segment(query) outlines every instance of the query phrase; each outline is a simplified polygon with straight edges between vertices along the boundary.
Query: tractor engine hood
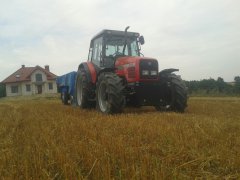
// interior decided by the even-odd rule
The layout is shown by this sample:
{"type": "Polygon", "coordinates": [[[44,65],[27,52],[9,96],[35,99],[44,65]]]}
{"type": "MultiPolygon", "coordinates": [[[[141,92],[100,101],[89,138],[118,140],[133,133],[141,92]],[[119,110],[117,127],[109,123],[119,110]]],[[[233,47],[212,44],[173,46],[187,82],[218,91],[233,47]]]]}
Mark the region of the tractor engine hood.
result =
{"type": "Polygon", "coordinates": [[[127,56],[125,57],[119,57],[116,61],[115,66],[117,70],[116,69],[116,73],[120,76],[125,76],[128,82],[145,81],[153,80],[157,80],[158,78],[158,62],[157,60],[153,58],[143,57],[137,57],[127,56]]]}

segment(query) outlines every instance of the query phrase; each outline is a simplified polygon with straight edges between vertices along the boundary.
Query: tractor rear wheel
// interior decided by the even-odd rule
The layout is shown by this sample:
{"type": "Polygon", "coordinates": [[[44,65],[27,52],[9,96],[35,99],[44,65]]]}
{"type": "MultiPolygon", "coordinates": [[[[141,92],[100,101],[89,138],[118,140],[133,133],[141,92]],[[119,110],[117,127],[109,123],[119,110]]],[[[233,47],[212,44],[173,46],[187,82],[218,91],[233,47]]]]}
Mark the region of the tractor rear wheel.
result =
{"type": "Polygon", "coordinates": [[[80,106],[82,108],[90,108],[92,103],[89,100],[89,88],[88,90],[89,83],[87,81],[86,75],[84,71],[83,70],[79,70],[77,74],[75,85],[76,89],[75,91],[76,101],[77,106],[80,106]]]}
{"type": "Polygon", "coordinates": [[[120,78],[115,74],[110,72],[106,72],[101,74],[100,73],[97,84],[97,89],[96,93],[97,97],[97,108],[102,112],[108,114],[113,114],[122,112],[123,108],[125,104],[125,98],[122,92],[124,88],[121,78],[120,78]]]}
{"type": "Polygon", "coordinates": [[[164,90],[164,94],[162,98],[157,106],[155,106],[156,110],[161,111],[169,111],[184,112],[184,111],[187,106],[187,89],[185,84],[182,79],[178,76],[174,74],[166,74],[164,78],[166,82],[162,83],[161,83],[164,90]]]}

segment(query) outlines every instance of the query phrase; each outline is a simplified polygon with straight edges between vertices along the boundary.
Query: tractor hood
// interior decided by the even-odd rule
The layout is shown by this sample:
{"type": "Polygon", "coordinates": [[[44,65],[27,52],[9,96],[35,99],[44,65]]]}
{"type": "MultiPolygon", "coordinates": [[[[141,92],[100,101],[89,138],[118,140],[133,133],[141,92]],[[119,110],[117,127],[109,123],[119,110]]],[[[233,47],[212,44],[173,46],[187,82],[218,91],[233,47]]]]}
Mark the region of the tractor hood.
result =
{"type": "Polygon", "coordinates": [[[119,66],[123,65],[133,63],[136,65],[139,64],[139,61],[154,61],[158,62],[156,59],[147,57],[138,57],[140,56],[135,57],[129,56],[124,56],[126,57],[121,57],[117,58],[115,65],[117,66],[121,65],[119,66]]]}
{"type": "Polygon", "coordinates": [[[156,80],[158,77],[158,62],[156,59],[145,57],[137,57],[128,56],[124,57],[119,57],[116,61],[115,66],[117,70],[116,71],[117,74],[121,76],[125,76],[128,82],[145,81],[152,80],[156,80]]]}

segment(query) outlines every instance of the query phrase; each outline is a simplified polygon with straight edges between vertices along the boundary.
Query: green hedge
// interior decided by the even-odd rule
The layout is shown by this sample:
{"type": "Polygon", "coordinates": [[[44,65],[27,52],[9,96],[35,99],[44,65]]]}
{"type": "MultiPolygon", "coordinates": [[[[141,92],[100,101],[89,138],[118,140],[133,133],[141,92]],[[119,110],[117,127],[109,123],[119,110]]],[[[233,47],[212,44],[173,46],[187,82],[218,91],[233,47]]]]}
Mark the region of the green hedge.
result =
{"type": "Polygon", "coordinates": [[[6,95],[6,89],[4,84],[0,84],[0,98],[3,97],[7,96],[6,95]]]}
{"type": "Polygon", "coordinates": [[[190,96],[240,96],[240,77],[238,76],[237,76],[233,79],[235,80],[231,83],[224,82],[224,79],[220,77],[217,78],[217,80],[211,78],[198,81],[194,80],[195,81],[185,81],[186,84],[188,88],[188,92],[190,96]]]}

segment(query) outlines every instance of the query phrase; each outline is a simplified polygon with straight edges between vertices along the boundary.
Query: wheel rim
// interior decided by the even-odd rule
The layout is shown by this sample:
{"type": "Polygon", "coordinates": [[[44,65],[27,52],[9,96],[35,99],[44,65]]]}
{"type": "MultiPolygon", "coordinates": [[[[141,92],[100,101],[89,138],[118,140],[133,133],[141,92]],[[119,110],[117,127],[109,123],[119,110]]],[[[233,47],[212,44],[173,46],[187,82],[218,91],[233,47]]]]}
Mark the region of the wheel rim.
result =
{"type": "Polygon", "coordinates": [[[171,110],[174,102],[174,93],[172,84],[168,82],[168,84],[167,85],[169,94],[167,96],[168,98],[164,100],[165,99],[160,99],[160,105],[156,108],[161,111],[166,111],[171,110]]]}
{"type": "Polygon", "coordinates": [[[107,89],[107,87],[105,83],[101,83],[99,87],[98,94],[98,100],[99,106],[101,111],[104,112],[107,110],[108,104],[108,95],[106,91],[107,89]]]}
{"type": "Polygon", "coordinates": [[[169,90],[168,88],[169,93],[168,97],[169,96],[163,108],[166,110],[171,110],[173,103],[174,100],[173,87],[172,85],[169,81],[167,85],[168,86],[169,90]]]}
{"type": "Polygon", "coordinates": [[[77,102],[80,107],[82,103],[82,97],[83,91],[82,93],[83,89],[83,88],[80,84],[79,80],[78,78],[77,85],[77,102]]]}

